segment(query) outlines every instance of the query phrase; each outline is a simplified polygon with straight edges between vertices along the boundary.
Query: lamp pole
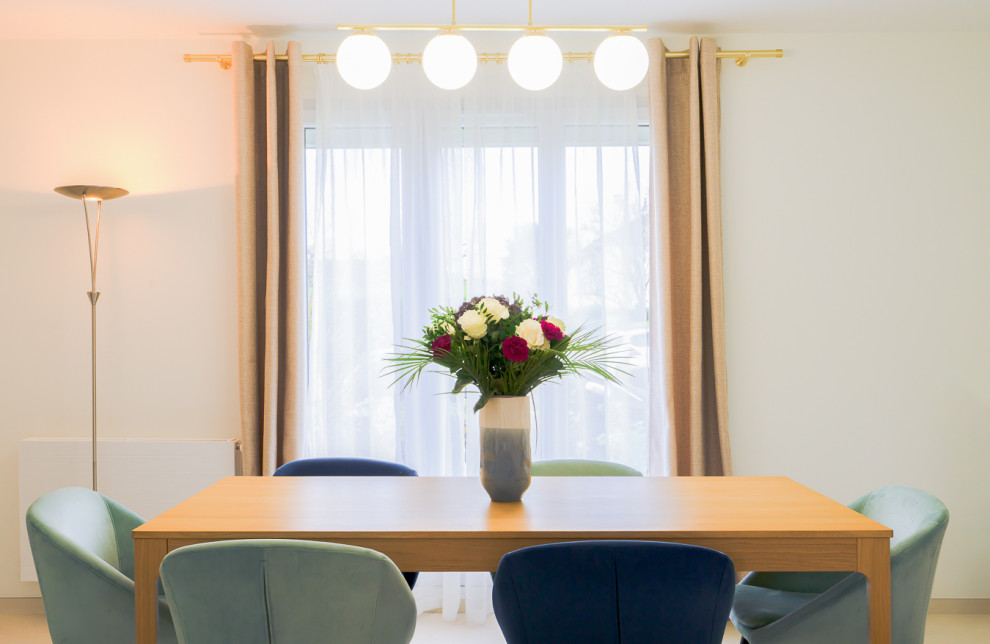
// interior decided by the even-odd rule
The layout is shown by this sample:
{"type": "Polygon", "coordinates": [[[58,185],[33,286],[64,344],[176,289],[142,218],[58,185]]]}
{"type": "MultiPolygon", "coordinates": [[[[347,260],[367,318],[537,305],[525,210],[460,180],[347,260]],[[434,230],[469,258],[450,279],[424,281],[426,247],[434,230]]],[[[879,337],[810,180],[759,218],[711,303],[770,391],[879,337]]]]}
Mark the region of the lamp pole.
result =
{"type": "Polygon", "coordinates": [[[96,364],[96,307],[100,294],[96,289],[96,278],[98,254],[99,230],[103,201],[126,196],[129,192],[120,188],[83,185],[73,185],[54,188],[57,193],[71,198],[83,200],[90,263],[91,283],[91,290],[87,292],[91,305],[91,364],[92,404],[92,487],[95,492],[98,486],[97,479],[98,458],[97,443],[97,387],[96,364]],[[97,206],[95,229],[91,225],[90,214],[87,206],[93,203],[97,206]]]}

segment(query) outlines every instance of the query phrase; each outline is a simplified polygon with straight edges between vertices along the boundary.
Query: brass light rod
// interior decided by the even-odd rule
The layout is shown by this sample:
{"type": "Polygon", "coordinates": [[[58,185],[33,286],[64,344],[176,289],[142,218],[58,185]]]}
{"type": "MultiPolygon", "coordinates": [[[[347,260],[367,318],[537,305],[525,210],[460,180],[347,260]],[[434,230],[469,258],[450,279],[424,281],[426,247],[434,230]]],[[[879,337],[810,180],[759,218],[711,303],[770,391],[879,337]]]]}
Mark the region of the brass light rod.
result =
{"type": "MultiPolygon", "coordinates": [[[[750,58],[783,58],[783,53],[781,49],[773,50],[754,50],[720,51],[716,52],[716,57],[722,59],[733,59],[739,67],[745,66],[750,58]]],[[[184,54],[184,62],[216,62],[224,69],[229,69],[231,65],[231,55],[208,55],[184,54]]],[[[336,55],[321,53],[301,56],[304,62],[313,62],[319,64],[336,63],[336,55]]],[[[501,53],[480,53],[478,57],[479,62],[487,63],[489,62],[502,63],[507,60],[507,54],[501,53]]],[[[394,63],[416,63],[421,62],[422,54],[395,54],[391,57],[394,63]]],[[[563,54],[563,58],[569,62],[593,60],[594,53],[568,53],[563,54]]],[[[690,53],[686,51],[674,51],[665,53],[667,59],[687,58],[690,53]]],[[[254,60],[266,60],[266,54],[255,54],[254,60]]],[[[288,56],[282,55],[277,55],[276,60],[286,60],[288,56]]]]}
{"type": "Polygon", "coordinates": [[[534,25],[532,19],[533,12],[532,0],[529,1],[528,23],[524,25],[480,25],[474,24],[456,25],[456,0],[452,0],[452,14],[451,23],[446,25],[436,24],[337,24],[337,31],[369,31],[373,30],[386,31],[426,31],[449,30],[478,31],[599,31],[625,32],[632,31],[646,31],[647,27],[643,26],[576,25],[534,25]]]}
{"type": "Polygon", "coordinates": [[[447,30],[470,31],[563,31],[586,32],[640,32],[648,30],[646,26],[596,25],[538,25],[528,24],[524,25],[502,24],[452,24],[337,24],[337,31],[440,31],[447,30]]]}

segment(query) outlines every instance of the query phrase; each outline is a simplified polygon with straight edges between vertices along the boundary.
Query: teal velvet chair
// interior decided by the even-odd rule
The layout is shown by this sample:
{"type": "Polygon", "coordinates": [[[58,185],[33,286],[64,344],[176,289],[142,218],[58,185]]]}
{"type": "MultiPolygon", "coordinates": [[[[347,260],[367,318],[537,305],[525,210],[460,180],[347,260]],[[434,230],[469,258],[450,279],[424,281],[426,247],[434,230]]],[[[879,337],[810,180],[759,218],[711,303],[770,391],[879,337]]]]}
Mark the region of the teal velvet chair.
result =
{"type": "MultiPolygon", "coordinates": [[[[134,585],[134,555],[131,531],[145,522],[142,518],[110,499],[92,490],[72,487],[56,490],[37,499],[27,510],[26,526],[53,644],[133,643],[136,639],[134,585]]],[[[177,640],[167,605],[159,601],[158,643],[175,644],[177,640]]]]}
{"type": "Polygon", "coordinates": [[[643,476],[640,472],[628,466],[613,462],[576,459],[564,459],[560,460],[534,461],[531,466],[531,475],[536,476],[643,476]]]}
{"type": "Polygon", "coordinates": [[[232,540],[188,546],[174,550],[163,559],[160,574],[181,644],[407,644],[413,636],[417,613],[413,596],[399,570],[385,555],[369,549],[330,543],[289,540],[232,540]]]}
{"type": "MultiPolygon", "coordinates": [[[[730,618],[743,637],[743,642],[754,644],[865,644],[869,643],[868,624],[868,601],[865,577],[858,573],[836,572],[799,573],[795,572],[755,572],[749,574],[738,584],[730,618]]],[[[923,644],[925,623],[939,551],[948,521],[948,511],[938,499],[923,491],[899,486],[888,486],[873,491],[854,501],[849,507],[892,529],[891,566],[892,644],[923,644]]]]}

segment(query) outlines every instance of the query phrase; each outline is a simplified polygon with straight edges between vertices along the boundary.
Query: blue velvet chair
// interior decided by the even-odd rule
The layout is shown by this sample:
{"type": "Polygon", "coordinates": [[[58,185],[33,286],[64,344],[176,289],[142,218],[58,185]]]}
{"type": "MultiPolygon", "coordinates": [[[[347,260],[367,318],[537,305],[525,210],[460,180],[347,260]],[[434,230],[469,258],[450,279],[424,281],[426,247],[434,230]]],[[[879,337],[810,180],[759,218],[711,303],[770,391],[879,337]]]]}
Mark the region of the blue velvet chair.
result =
{"type": "Polygon", "coordinates": [[[301,459],[283,464],[274,472],[274,476],[417,476],[417,472],[413,469],[398,463],[362,458],[322,457],[316,458],[301,459]]]}
{"type": "MultiPolygon", "coordinates": [[[[362,458],[326,457],[317,457],[292,461],[284,464],[275,470],[273,476],[417,476],[417,471],[402,464],[393,462],[362,458]]],[[[418,577],[418,572],[403,572],[410,589],[414,587],[418,577]]]]}
{"type": "Polygon", "coordinates": [[[174,550],[163,559],[160,574],[181,644],[407,644],[412,638],[416,623],[416,603],[398,568],[384,555],[369,549],[337,544],[289,540],[231,540],[193,545],[174,550]]]}
{"type": "MultiPolygon", "coordinates": [[[[55,490],[37,499],[27,510],[26,526],[53,644],[133,643],[136,639],[134,581],[134,552],[131,531],[145,522],[142,518],[102,494],[83,488],[74,487],[55,490]]],[[[160,600],[157,641],[162,644],[176,644],[176,637],[168,606],[160,600]]]]}
{"type": "Polygon", "coordinates": [[[681,544],[638,541],[585,541],[534,546],[508,553],[500,561],[494,582],[493,597],[495,616],[508,644],[720,644],[726,627],[735,583],[734,567],[728,556],[710,549],[681,544]]]}
{"type": "MultiPolygon", "coordinates": [[[[745,641],[754,644],[864,644],[869,643],[868,622],[868,599],[865,577],[859,573],[841,572],[755,572],[746,576],[737,587],[731,619],[745,641]]],[[[923,491],[897,486],[888,486],[873,491],[855,500],[849,507],[892,529],[891,554],[892,644],[922,644],[933,580],[941,544],[948,522],[948,511],[938,499],[923,491]]]]}
{"type": "Polygon", "coordinates": [[[576,459],[562,459],[532,462],[530,473],[534,476],[643,476],[638,470],[622,464],[604,461],[576,459]]]}

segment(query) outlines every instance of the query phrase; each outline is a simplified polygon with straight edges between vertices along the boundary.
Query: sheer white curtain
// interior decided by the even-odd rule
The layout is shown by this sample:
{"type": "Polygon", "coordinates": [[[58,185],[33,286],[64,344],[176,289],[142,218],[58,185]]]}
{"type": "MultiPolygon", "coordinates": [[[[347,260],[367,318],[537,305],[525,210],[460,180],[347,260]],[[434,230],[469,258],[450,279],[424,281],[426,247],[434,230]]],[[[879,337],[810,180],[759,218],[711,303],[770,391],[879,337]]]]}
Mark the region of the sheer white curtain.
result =
{"type": "MultiPolygon", "coordinates": [[[[586,458],[618,461],[648,472],[647,342],[647,137],[639,126],[636,93],[603,89],[588,64],[567,64],[560,82],[537,94],[517,88],[501,65],[481,65],[475,79],[463,90],[451,92],[432,87],[418,66],[399,65],[381,88],[362,92],[345,85],[332,66],[317,66],[316,141],[309,153],[310,354],[307,450],[310,455],[352,455],[401,461],[424,475],[477,476],[479,457],[477,416],[471,412],[475,395],[447,395],[453,380],[429,372],[412,388],[401,393],[380,375],[385,355],[404,339],[420,336],[431,306],[459,304],[474,295],[539,295],[572,332],[581,323],[617,335],[628,347],[633,365],[621,388],[575,377],[536,391],[538,435],[533,459],[586,458]]],[[[490,609],[490,577],[485,573],[421,575],[415,591],[421,610],[441,607],[451,620],[463,598],[470,619],[482,619],[490,609]]]]}

